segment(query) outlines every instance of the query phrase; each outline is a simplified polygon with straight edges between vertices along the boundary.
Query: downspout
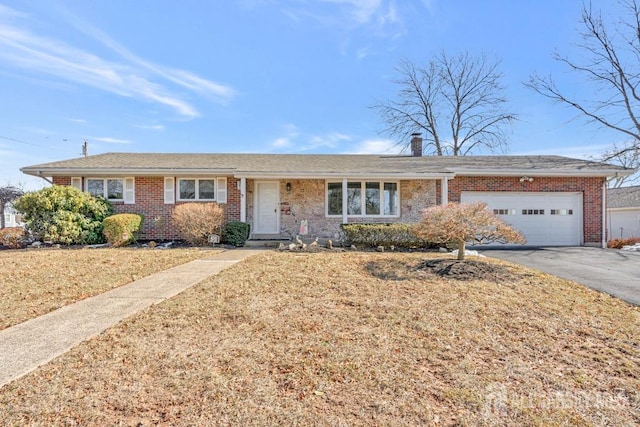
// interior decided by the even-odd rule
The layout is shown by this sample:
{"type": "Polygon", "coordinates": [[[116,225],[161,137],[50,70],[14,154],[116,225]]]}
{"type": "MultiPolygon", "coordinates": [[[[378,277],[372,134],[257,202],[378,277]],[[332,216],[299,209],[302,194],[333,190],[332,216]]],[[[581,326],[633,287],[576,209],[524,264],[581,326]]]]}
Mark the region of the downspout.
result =
{"type": "Polygon", "coordinates": [[[40,174],[43,172],[39,171],[38,172],[38,177],[41,178],[47,182],[52,185],[54,184],[52,179],[50,179],[47,177],[40,174]]]}
{"type": "Polygon", "coordinates": [[[606,202],[607,181],[605,178],[603,181],[602,187],[602,211],[603,209],[602,216],[602,249],[606,248],[606,213],[607,215],[606,202]]]}

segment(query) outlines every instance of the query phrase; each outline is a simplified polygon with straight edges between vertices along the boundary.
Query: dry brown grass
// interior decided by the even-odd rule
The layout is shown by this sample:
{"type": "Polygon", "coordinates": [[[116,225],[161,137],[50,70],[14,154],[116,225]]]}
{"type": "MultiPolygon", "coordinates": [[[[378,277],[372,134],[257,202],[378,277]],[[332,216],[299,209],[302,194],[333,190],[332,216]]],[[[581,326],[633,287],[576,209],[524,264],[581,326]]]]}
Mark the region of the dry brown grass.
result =
{"type": "Polygon", "coordinates": [[[0,251],[0,330],[88,297],[93,296],[157,272],[192,260],[209,256],[213,254],[212,250],[186,249],[156,250],[146,249],[103,249],[54,250],[46,249],[11,251],[0,251]]]}
{"type": "Polygon", "coordinates": [[[495,281],[460,281],[442,278],[421,268],[426,254],[329,253],[299,254],[270,252],[230,268],[170,300],[150,308],[76,348],[42,368],[0,389],[0,424],[69,425],[605,425],[634,425],[640,423],[640,311],[630,305],[563,280],[495,260],[485,260],[510,271],[495,281]]]}

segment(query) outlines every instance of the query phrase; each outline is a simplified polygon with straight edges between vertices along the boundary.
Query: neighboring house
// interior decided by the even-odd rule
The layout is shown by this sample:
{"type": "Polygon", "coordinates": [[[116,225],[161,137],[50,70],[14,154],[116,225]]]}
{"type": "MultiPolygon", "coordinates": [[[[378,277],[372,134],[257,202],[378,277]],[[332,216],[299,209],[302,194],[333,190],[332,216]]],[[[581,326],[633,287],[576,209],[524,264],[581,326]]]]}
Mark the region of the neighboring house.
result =
{"type": "Polygon", "coordinates": [[[640,186],[632,186],[630,187],[612,188],[608,189],[607,196],[607,211],[608,215],[607,222],[609,239],[618,238],[640,237],[640,186]]]}
{"type": "Polygon", "coordinates": [[[461,202],[484,201],[505,220],[523,232],[531,245],[602,245],[604,241],[605,219],[603,205],[607,178],[619,174],[632,174],[633,170],[597,162],[553,156],[422,157],[420,145],[413,156],[377,155],[207,154],[109,153],[25,167],[21,169],[26,174],[42,177],[55,184],[71,185],[112,201],[117,212],[132,212],[144,215],[142,239],[170,239],[178,237],[171,218],[174,207],[179,203],[216,202],[225,208],[226,219],[250,222],[252,239],[287,239],[299,234],[322,238],[341,239],[341,223],[363,223],[418,222],[422,209],[450,201],[461,202]]]}
{"type": "Polygon", "coordinates": [[[11,203],[10,203],[5,206],[5,210],[4,214],[5,218],[5,227],[23,227],[24,223],[22,222],[22,218],[20,214],[16,212],[11,203]]]}

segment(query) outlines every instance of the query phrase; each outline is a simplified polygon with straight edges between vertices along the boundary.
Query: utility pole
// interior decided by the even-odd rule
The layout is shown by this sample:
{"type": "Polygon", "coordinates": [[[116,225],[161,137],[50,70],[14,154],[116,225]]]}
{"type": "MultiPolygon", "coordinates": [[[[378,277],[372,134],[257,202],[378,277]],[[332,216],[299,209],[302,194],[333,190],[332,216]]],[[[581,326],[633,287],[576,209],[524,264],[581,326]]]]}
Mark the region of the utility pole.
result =
{"type": "Polygon", "coordinates": [[[88,155],[88,142],[85,140],[82,146],[82,153],[84,157],[87,157],[88,155]]]}

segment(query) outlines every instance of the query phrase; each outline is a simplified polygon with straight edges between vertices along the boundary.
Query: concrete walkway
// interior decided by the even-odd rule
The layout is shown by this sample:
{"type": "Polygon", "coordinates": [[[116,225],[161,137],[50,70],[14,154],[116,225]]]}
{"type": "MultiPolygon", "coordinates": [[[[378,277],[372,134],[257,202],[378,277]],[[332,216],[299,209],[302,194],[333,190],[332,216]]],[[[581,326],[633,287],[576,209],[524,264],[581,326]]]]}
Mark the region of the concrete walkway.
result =
{"type": "Polygon", "coordinates": [[[32,371],[81,343],[99,334],[124,319],[150,306],[172,297],[207,278],[248,257],[263,252],[262,250],[237,249],[224,251],[205,259],[196,260],[152,275],[107,292],[75,303],[41,316],[0,331],[0,387],[32,371]]]}

